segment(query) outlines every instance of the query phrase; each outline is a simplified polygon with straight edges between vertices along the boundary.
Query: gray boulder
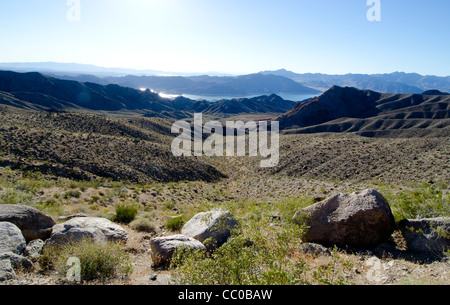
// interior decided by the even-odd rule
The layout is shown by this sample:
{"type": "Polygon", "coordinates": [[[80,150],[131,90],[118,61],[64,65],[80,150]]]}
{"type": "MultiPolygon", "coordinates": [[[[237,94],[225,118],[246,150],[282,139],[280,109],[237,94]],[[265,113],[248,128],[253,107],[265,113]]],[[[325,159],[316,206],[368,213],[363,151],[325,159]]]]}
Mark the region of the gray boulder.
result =
{"type": "Polygon", "coordinates": [[[3,221],[12,223],[19,227],[21,231],[27,242],[36,239],[40,239],[44,240],[49,238],[53,226],[57,223],[49,216],[32,207],[27,206],[23,205],[7,205],[0,205],[0,221],[3,221]]]}
{"type": "Polygon", "coordinates": [[[163,266],[169,264],[176,249],[183,248],[189,250],[196,250],[205,251],[206,247],[199,241],[193,238],[189,237],[180,234],[170,236],[154,238],[150,240],[151,252],[152,260],[155,267],[163,266]]]}
{"type": "Polygon", "coordinates": [[[21,254],[24,250],[26,246],[26,242],[24,238],[20,229],[15,225],[11,223],[7,222],[0,222],[0,254],[6,252],[11,252],[17,254],[21,254]]]}
{"type": "Polygon", "coordinates": [[[188,236],[198,240],[206,245],[209,249],[221,246],[231,236],[231,231],[239,226],[238,222],[230,212],[222,209],[218,209],[203,213],[200,213],[196,215],[184,225],[181,231],[182,235],[188,236]]]}
{"type": "Polygon", "coordinates": [[[327,246],[337,245],[341,247],[364,248],[373,248],[385,241],[390,237],[395,228],[395,221],[388,203],[380,193],[372,189],[361,191],[350,194],[338,194],[318,203],[308,207],[298,212],[294,216],[294,220],[300,223],[304,223],[309,227],[303,239],[304,242],[309,242],[318,243],[327,246]]]}
{"type": "Polygon", "coordinates": [[[319,244],[313,243],[304,243],[300,246],[299,251],[303,253],[304,253],[313,257],[326,256],[330,256],[331,252],[325,247],[319,244]]]}
{"type": "Polygon", "coordinates": [[[102,243],[107,241],[120,242],[126,242],[128,238],[128,233],[120,226],[105,218],[91,217],[80,217],[78,218],[74,218],[64,223],[55,225],[50,238],[46,242],[46,246],[56,246],[68,243],[74,243],[82,241],[84,239],[90,239],[94,242],[102,243]]]}
{"type": "Polygon", "coordinates": [[[59,216],[58,219],[60,221],[67,221],[74,218],[81,217],[88,217],[88,215],[84,213],[80,213],[71,215],[63,216],[59,216]]]}
{"type": "Polygon", "coordinates": [[[11,252],[5,252],[1,254],[0,255],[0,261],[3,260],[9,260],[11,264],[12,267],[17,270],[19,269],[28,270],[32,269],[34,266],[32,262],[27,258],[21,255],[16,254],[11,252]]]}
{"type": "Polygon", "coordinates": [[[9,259],[3,259],[1,260],[0,261],[0,282],[8,280],[14,279],[16,275],[9,259]]]}
{"type": "Polygon", "coordinates": [[[29,242],[24,251],[23,255],[27,257],[31,260],[34,261],[38,259],[39,257],[43,252],[43,248],[45,244],[46,243],[42,240],[39,239],[29,242]]]}
{"type": "Polygon", "coordinates": [[[436,217],[438,218],[415,219],[405,219],[399,222],[399,227],[405,240],[409,250],[415,252],[433,252],[437,254],[450,248],[450,217],[436,217]]]}

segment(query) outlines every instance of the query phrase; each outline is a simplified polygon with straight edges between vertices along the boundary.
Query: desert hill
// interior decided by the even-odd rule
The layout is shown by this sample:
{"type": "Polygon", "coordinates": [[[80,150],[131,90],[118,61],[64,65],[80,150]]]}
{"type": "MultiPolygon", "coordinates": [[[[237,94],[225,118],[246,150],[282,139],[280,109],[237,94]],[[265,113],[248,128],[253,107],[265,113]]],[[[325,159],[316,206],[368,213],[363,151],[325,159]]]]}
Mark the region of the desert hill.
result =
{"type": "Polygon", "coordinates": [[[171,151],[171,141],[173,137],[170,132],[170,121],[157,118],[114,118],[82,113],[68,113],[28,110],[8,106],[0,105],[0,166],[7,166],[27,172],[40,172],[52,176],[65,177],[78,180],[89,180],[102,179],[132,183],[150,183],[155,181],[164,182],[190,180],[215,181],[226,176],[213,166],[194,158],[175,158],[171,151]]]}
{"type": "Polygon", "coordinates": [[[357,133],[366,136],[413,136],[438,135],[445,136],[449,134],[450,128],[450,96],[436,91],[429,91],[422,94],[398,94],[380,93],[369,90],[360,90],[355,88],[334,86],[321,95],[306,102],[297,104],[292,110],[279,117],[280,127],[287,130],[287,133],[349,132],[357,133]]]}
{"type": "Polygon", "coordinates": [[[109,114],[142,115],[149,117],[157,117],[177,119],[191,117],[193,112],[204,112],[218,117],[242,113],[273,113],[281,114],[291,109],[296,104],[290,101],[286,101],[276,95],[262,96],[253,98],[224,100],[216,102],[196,101],[183,97],[172,99],[164,98],[149,90],[144,91],[117,85],[102,85],[93,83],[63,80],[35,72],[23,73],[0,71],[0,104],[8,105],[25,109],[40,110],[54,109],[55,110],[85,112],[109,112],[109,114]]]}

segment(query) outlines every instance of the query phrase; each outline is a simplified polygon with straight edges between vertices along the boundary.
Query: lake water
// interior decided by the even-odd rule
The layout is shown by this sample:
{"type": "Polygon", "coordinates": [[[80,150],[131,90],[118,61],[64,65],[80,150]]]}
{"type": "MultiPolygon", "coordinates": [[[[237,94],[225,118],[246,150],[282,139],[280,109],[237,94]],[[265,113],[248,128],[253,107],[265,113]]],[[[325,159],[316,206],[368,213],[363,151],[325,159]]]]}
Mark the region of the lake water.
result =
{"type": "MultiPolygon", "coordinates": [[[[253,95],[242,96],[226,95],[215,96],[201,95],[195,95],[183,94],[184,97],[195,100],[205,100],[209,101],[214,102],[224,99],[243,98],[251,98],[263,95],[265,94],[253,95]]],[[[314,95],[308,94],[290,94],[278,93],[280,94],[276,94],[285,100],[288,100],[296,102],[297,102],[312,98],[319,95],[320,94],[312,94],[314,95]]]]}
{"type": "MultiPolygon", "coordinates": [[[[206,100],[212,102],[214,102],[225,99],[228,100],[235,98],[251,98],[260,96],[265,94],[238,96],[240,95],[198,95],[184,94],[181,96],[194,100],[206,100]]],[[[298,94],[278,93],[277,95],[284,99],[284,100],[288,100],[296,102],[303,101],[314,97],[320,94],[298,94]]],[[[153,92],[158,93],[161,97],[171,99],[173,99],[181,95],[171,94],[167,94],[163,92],[157,92],[151,89],[149,89],[153,92]]],[[[145,91],[147,88],[142,88],[139,90],[145,91]]]]}

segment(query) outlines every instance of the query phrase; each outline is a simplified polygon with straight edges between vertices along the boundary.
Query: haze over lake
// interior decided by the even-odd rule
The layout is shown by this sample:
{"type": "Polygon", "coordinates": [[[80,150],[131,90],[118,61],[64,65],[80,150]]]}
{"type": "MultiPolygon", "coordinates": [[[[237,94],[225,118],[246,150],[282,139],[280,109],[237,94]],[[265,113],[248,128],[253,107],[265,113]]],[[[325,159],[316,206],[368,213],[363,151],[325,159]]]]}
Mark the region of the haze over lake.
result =
{"type": "MultiPolygon", "coordinates": [[[[218,101],[224,99],[231,100],[229,99],[240,98],[251,98],[263,95],[271,95],[269,94],[259,94],[242,96],[226,95],[197,95],[183,94],[184,97],[195,100],[207,100],[213,102],[218,101]]],[[[286,100],[297,102],[312,98],[318,95],[319,94],[298,94],[280,93],[275,94],[286,100]]],[[[164,93],[160,93],[161,97],[168,96],[174,96],[172,95],[165,95],[164,93]]]]}

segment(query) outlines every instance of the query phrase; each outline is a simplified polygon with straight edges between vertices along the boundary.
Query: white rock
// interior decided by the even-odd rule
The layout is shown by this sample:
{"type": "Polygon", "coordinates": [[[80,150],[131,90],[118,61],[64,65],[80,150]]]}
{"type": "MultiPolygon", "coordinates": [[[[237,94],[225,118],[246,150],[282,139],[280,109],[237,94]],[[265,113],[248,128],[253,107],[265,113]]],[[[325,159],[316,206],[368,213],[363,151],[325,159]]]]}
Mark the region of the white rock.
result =
{"type": "Polygon", "coordinates": [[[53,229],[51,237],[46,241],[46,245],[57,245],[67,243],[78,242],[86,238],[94,241],[95,242],[118,241],[125,242],[128,238],[128,232],[120,226],[104,218],[92,217],[77,217],[79,218],[74,218],[64,223],[55,225],[53,229]]]}

